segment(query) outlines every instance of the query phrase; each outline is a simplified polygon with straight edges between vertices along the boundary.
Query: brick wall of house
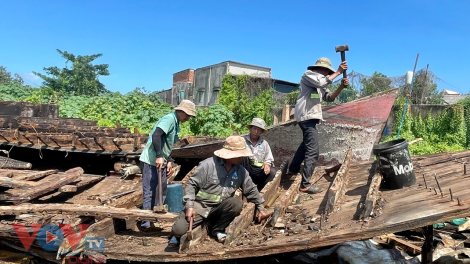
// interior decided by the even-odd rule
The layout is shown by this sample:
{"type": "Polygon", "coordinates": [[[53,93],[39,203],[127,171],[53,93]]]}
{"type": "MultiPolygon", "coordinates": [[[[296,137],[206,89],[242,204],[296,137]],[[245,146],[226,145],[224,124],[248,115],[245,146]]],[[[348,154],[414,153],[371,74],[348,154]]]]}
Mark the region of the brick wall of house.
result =
{"type": "Polygon", "coordinates": [[[192,69],[187,69],[173,74],[173,84],[178,83],[186,82],[190,82],[193,83],[194,81],[194,70],[192,69]]]}

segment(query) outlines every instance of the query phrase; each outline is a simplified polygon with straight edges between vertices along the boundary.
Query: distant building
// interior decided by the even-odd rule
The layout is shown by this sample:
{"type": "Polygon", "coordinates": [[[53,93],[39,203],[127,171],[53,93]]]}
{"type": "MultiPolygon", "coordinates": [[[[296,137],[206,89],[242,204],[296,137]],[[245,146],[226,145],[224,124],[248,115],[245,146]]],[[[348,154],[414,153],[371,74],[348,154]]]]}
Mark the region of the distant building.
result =
{"type": "Polygon", "coordinates": [[[445,103],[446,104],[451,105],[455,104],[459,101],[469,96],[470,95],[462,95],[458,92],[453,91],[445,89],[443,89],[441,93],[443,95],[443,99],[445,103]]]}
{"type": "Polygon", "coordinates": [[[216,64],[196,69],[187,69],[173,74],[173,85],[170,89],[162,91],[158,93],[160,97],[165,102],[169,104],[176,105],[184,99],[192,100],[198,106],[207,106],[215,103],[219,95],[222,85],[222,79],[226,74],[237,75],[246,75],[257,78],[270,79],[273,83],[272,88],[283,93],[288,93],[298,89],[298,84],[280,80],[271,79],[271,70],[270,68],[231,61],[227,61],[216,64]]]}

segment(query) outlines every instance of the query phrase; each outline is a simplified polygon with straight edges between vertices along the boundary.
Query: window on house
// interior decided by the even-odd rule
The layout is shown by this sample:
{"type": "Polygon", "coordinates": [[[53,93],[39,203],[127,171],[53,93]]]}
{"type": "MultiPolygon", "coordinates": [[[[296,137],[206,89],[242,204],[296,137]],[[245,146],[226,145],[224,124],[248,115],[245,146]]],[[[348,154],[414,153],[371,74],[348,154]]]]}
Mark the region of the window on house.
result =
{"type": "Polygon", "coordinates": [[[184,96],[184,91],[180,91],[179,96],[179,103],[186,98],[184,96]]]}
{"type": "Polygon", "coordinates": [[[197,104],[199,105],[203,105],[203,101],[204,91],[198,91],[197,94],[197,104]]]}
{"type": "Polygon", "coordinates": [[[216,103],[219,97],[219,90],[213,90],[210,102],[211,105],[216,103]]]}

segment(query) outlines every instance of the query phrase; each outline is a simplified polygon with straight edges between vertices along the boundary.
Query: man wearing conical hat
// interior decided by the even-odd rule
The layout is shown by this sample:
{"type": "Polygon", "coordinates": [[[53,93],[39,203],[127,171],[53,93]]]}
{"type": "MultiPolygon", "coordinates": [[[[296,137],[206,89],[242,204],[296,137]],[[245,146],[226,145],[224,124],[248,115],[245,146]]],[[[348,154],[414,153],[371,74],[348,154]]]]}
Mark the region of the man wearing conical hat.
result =
{"type": "Polygon", "coordinates": [[[314,171],[319,155],[318,133],[316,127],[319,122],[323,120],[321,104],[322,101],[333,102],[343,88],[349,86],[349,78],[343,78],[339,87],[335,92],[331,93],[327,87],[330,83],[347,69],[347,65],[346,61],[341,63],[336,71],[333,68],[329,59],[325,58],[321,58],[316,61],[315,65],[309,66],[301,79],[300,89],[295,106],[295,117],[297,122],[303,133],[303,141],[298,148],[292,161],[289,167],[290,173],[298,173],[301,168],[301,164],[303,161],[302,178],[300,191],[305,193],[314,194],[322,191],[322,188],[316,187],[310,184],[310,180],[314,171]]]}
{"type": "Polygon", "coordinates": [[[250,157],[254,155],[246,149],[244,139],[239,136],[229,136],[225,141],[223,148],[214,152],[215,156],[204,160],[200,163],[186,185],[183,200],[186,209],[181,213],[171,229],[173,237],[169,243],[170,247],[178,246],[178,238],[185,234],[189,228],[189,223],[192,218],[194,228],[205,222],[209,233],[219,242],[224,243],[226,236],[225,229],[233,220],[237,216],[241,213],[243,206],[242,201],[234,196],[236,190],[241,188],[244,196],[250,202],[254,203],[259,212],[258,217],[258,221],[265,219],[269,216],[266,212],[263,206],[264,201],[244,167],[240,165],[244,157],[250,157]]]}
{"type": "Polygon", "coordinates": [[[261,135],[267,132],[265,120],[259,118],[253,118],[251,124],[246,127],[250,130],[249,134],[244,136],[246,148],[253,154],[253,157],[245,157],[242,164],[248,172],[253,181],[257,186],[260,192],[266,184],[274,178],[276,172],[273,167],[274,159],[269,144],[261,135]]]}
{"type": "MultiPolygon", "coordinates": [[[[170,155],[173,149],[174,145],[178,140],[178,134],[180,130],[179,124],[187,121],[196,115],[195,104],[188,100],[184,100],[176,107],[174,112],[166,115],[159,119],[153,128],[149,135],[148,140],[142,152],[140,157],[142,173],[143,195],[143,210],[153,210],[154,206],[160,205],[158,199],[159,196],[158,191],[158,173],[161,173],[162,183],[162,191],[163,201],[165,200],[167,192],[167,172],[171,172],[173,160],[170,155]]],[[[148,221],[144,221],[140,224],[143,230],[151,230],[152,224],[148,221]]]]}

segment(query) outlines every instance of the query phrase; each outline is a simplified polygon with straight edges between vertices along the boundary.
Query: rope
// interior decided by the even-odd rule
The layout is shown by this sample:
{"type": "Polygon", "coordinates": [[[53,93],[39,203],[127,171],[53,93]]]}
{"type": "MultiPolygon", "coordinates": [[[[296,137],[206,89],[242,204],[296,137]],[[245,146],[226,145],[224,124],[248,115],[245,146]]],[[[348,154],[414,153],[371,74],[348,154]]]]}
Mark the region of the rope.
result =
{"type": "Polygon", "coordinates": [[[32,127],[31,123],[29,126],[33,128],[36,134],[38,144],[39,156],[42,160],[43,159],[43,155],[41,149],[39,135],[37,131],[33,125],[32,127]]]}
{"type": "Polygon", "coordinates": [[[10,158],[9,156],[12,149],[13,149],[14,145],[12,145],[10,149],[10,150],[7,151],[3,150],[1,151],[7,154],[7,158],[0,168],[1,169],[4,167],[9,160],[10,158]]]}

